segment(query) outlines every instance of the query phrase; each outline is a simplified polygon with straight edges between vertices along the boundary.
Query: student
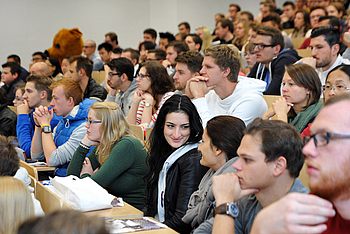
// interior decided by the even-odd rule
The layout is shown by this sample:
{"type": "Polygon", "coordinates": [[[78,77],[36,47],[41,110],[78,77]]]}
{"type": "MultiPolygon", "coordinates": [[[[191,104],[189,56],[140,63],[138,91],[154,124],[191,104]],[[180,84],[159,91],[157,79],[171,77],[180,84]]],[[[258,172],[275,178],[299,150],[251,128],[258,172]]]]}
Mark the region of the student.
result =
{"type": "Polygon", "coordinates": [[[330,98],[343,94],[348,93],[349,93],[350,87],[350,65],[345,64],[341,64],[333,69],[329,72],[326,79],[326,83],[324,87],[324,99],[326,103],[330,98]]]}
{"type": "Polygon", "coordinates": [[[72,174],[82,178],[86,177],[90,177],[100,185],[106,189],[112,194],[118,197],[122,197],[125,201],[139,209],[143,208],[145,196],[145,183],[143,179],[147,172],[146,159],[146,152],[139,140],[131,136],[128,123],[126,121],[121,110],[117,104],[113,102],[96,102],[90,108],[86,124],[87,132],[73,156],[68,168],[68,175],[72,174]],[[97,146],[93,153],[86,158],[91,146],[97,146]]]}
{"type": "Polygon", "coordinates": [[[196,190],[201,179],[205,172],[205,169],[201,167],[199,162],[201,157],[197,150],[198,144],[202,137],[203,130],[199,115],[191,101],[188,97],[177,94],[175,94],[165,102],[159,113],[159,115],[152,132],[149,141],[149,155],[147,159],[150,170],[146,177],[147,185],[147,195],[145,215],[154,217],[176,231],[182,233],[190,232],[190,227],[181,220],[187,209],[187,204],[192,193],[196,190]]]}
{"type": "Polygon", "coordinates": [[[206,129],[205,129],[202,137],[202,141],[199,145],[198,149],[202,156],[200,164],[209,168],[209,169],[200,182],[198,190],[193,193],[189,201],[188,209],[183,219],[184,222],[190,224],[193,230],[196,228],[207,219],[212,217],[212,211],[214,207],[214,202],[215,200],[212,191],[212,177],[218,175],[229,172],[233,172],[236,170],[231,166],[237,159],[237,151],[244,133],[245,125],[243,121],[233,116],[216,116],[208,122],[206,129]],[[221,133],[226,132],[226,135],[221,133]]]}

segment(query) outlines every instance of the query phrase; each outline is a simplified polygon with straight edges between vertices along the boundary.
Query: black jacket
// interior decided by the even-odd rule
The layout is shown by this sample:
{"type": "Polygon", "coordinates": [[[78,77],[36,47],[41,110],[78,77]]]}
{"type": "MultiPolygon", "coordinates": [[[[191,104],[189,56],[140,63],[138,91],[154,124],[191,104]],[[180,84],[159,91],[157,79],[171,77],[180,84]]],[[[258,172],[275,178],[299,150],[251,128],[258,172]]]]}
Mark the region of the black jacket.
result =
{"type": "MultiPolygon", "coordinates": [[[[198,186],[201,180],[208,168],[201,166],[200,163],[201,156],[198,152],[197,148],[191,150],[178,159],[168,170],[166,180],[166,188],[164,197],[165,215],[165,219],[164,224],[165,224],[176,231],[182,233],[189,233],[191,230],[191,226],[183,222],[182,218],[185,214],[187,210],[189,199],[192,193],[198,189],[198,186]]],[[[147,190],[152,191],[152,195],[148,194],[147,196],[152,196],[152,199],[147,198],[145,215],[154,217],[157,212],[157,199],[158,187],[147,190]]]]}
{"type": "Polygon", "coordinates": [[[13,101],[15,97],[16,87],[20,85],[24,84],[24,82],[18,78],[17,78],[10,84],[9,85],[5,84],[1,87],[0,95],[4,95],[2,96],[4,97],[0,98],[2,100],[0,103],[6,106],[11,106],[13,105],[13,101]]]}
{"type": "Polygon", "coordinates": [[[16,136],[16,127],[17,117],[16,113],[15,113],[6,106],[2,105],[0,105],[0,135],[9,136],[16,136]]]}
{"type": "Polygon", "coordinates": [[[84,99],[87,98],[92,98],[90,97],[98,98],[102,101],[104,101],[105,100],[107,96],[107,92],[105,89],[105,88],[98,84],[96,82],[93,78],[89,78],[88,84],[86,89],[84,93],[84,99]]]}
{"type": "Polygon", "coordinates": [[[270,67],[264,67],[264,65],[260,63],[256,63],[248,75],[248,77],[250,77],[258,79],[265,80],[265,77],[268,70],[270,70],[270,77],[272,77],[270,84],[263,94],[268,95],[280,95],[280,91],[282,79],[284,75],[286,65],[292,64],[299,60],[300,58],[295,50],[289,49],[285,49],[280,52],[276,58],[272,60],[270,67]],[[260,73],[263,72],[263,74],[260,73]]]}

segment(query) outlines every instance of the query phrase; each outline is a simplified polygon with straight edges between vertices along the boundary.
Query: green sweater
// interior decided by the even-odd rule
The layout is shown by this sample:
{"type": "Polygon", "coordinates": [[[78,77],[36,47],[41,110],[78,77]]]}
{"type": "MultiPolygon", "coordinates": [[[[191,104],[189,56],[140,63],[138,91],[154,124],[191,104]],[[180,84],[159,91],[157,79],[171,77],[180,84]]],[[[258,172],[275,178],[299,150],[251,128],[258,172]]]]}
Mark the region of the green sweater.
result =
{"type": "MultiPolygon", "coordinates": [[[[113,147],[107,160],[101,165],[98,160],[98,156],[95,149],[89,156],[93,169],[100,168],[91,178],[110,193],[118,197],[122,197],[126,202],[139,209],[143,209],[145,198],[145,182],[143,178],[146,174],[148,170],[146,163],[146,159],[147,153],[139,140],[130,136],[125,136],[120,139],[113,147]]],[[[67,171],[68,175],[75,175],[79,177],[82,169],[83,162],[89,150],[82,148],[84,147],[79,146],[74,154],[67,171]]],[[[81,178],[91,175],[85,174],[81,178]]]]}

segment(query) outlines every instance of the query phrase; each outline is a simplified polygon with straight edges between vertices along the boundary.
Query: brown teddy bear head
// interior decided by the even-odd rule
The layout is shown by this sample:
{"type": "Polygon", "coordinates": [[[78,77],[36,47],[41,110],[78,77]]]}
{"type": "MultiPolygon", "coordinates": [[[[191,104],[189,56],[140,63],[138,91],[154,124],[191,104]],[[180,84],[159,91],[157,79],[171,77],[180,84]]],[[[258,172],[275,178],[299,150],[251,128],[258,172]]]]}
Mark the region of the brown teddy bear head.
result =
{"type": "Polygon", "coordinates": [[[54,38],[52,47],[48,49],[47,50],[49,54],[50,57],[53,57],[57,59],[61,62],[63,58],[72,56],[79,55],[82,53],[83,42],[82,38],[82,34],[78,28],[69,29],[63,28],[56,34],[54,38]]]}

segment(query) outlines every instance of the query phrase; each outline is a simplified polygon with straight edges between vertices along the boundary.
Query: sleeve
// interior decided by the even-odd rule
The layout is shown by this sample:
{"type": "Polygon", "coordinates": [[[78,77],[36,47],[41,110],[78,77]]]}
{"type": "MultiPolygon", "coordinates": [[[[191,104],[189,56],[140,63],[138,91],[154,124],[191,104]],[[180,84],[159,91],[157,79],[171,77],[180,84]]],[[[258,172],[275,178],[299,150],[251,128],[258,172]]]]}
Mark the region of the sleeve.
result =
{"type": "Polygon", "coordinates": [[[93,175],[91,177],[94,181],[100,185],[105,188],[109,186],[120,176],[132,166],[138,154],[135,149],[134,143],[131,140],[123,139],[115,145],[112,150],[110,155],[107,160],[103,163],[98,171],[93,175]]]}
{"type": "Polygon", "coordinates": [[[19,114],[17,117],[17,124],[16,129],[19,146],[25,153],[27,157],[30,157],[31,156],[30,151],[31,147],[31,143],[33,135],[33,127],[30,121],[30,119],[29,114],[19,114]]]}
{"type": "Polygon", "coordinates": [[[105,102],[115,102],[116,96],[113,96],[109,94],[107,94],[107,96],[105,100],[105,102]]]}
{"type": "Polygon", "coordinates": [[[15,115],[13,116],[15,117],[5,117],[1,118],[0,123],[0,135],[3,135],[7,137],[10,136],[15,136],[16,132],[16,123],[17,119],[15,115]]]}
{"type": "Polygon", "coordinates": [[[188,205],[189,200],[192,193],[198,189],[198,186],[201,179],[201,166],[199,162],[199,154],[192,155],[184,155],[185,158],[183,162],[179,163],[180,167],[180,173],[181,177],[178,186],[177,190],[177,194],[176,205],[175,212],[172,217],[167,217],[164,223],[168,226],[177,230],[184,228],[190,227],[190,225],[186,224],[182,221],[182,217],[185,215],[188,205]]]}
{"type": "Polygon", "coordinates": [[[203,234],[212,233],[213,224],[214,222],[214,218],[211,218],[205,221],[196,228],[193,232],[193,234],[203,234]]]}
{"type": "Polygon", "coordinates": [[[200,98],[194,99],[192,101],[194,105],[195,105],[198,112],[202,120],[203,126],[204,128],[207,124],[207,123],[213,116],[211,111],[209,111],[209,108],[205,97],[200,98]]]}
{"type": "Polygon", "coordinates": [[[63,144],[60,146],[51,154],[49,162],[47,162],[49,166],[55,166],[62,165],[69,162],[71,160],[74,153],[78,147],[80,142],[86,133],[86,130],[85,123],[83,123],[75,129],[72,133],[68,140],[63,144]]]}
{"type": "MultiPolygon", "coordinates": [[[[80,175],[83,163],[85,158],[89,151],[89,149],[86,149],[80,146],[79,145],[77,149],[75,152],[69,165],[67,169],[67,175],[74,175],[80,177],[80,175]]],[[[95,156],[94,151],[91,155],[92,156],[90,157],[95,156]]]]}

